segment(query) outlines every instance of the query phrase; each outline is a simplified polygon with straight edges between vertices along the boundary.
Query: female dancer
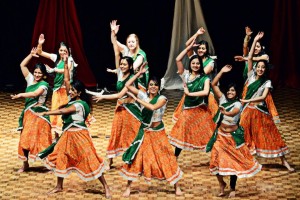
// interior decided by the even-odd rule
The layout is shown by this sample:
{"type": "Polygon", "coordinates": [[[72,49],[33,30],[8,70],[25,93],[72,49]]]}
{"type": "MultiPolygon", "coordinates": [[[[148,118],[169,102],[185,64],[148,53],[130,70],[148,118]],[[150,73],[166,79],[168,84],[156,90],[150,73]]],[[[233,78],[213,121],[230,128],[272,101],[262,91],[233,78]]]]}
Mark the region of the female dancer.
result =
{"type": "MultiPolygon", "coordinates": [[[[248,55],[249,51],[248,47],[248,43],[251,37],[252,32],[251,28],[247,26],[245,29],[246,37],[245,35],[243,46],[243,56],[236,56],[234,57],[235,61],[244,61],[245,63],[244,71],[243,72],[243,76],[246,81],[244,85],[243,91],[242,98],[245,98],[247,89],[248,81],[248,75],[247,77],[248,71],[248,55]]],[[[257,61],[264,60],[268,63],[269,61],[269,57],[264,48],[262,45],[261,41],[257,41],[254,51],[253,56],[253,65],[252,63],[254,69],[257,64],[257,61]]],[[[275,123],[280,123],[280,118],[273,100],[272,96],[269,92],[265,100],[266,103],[270,113],[272,116],[275,123]]]]}
{"type": "MultiPolygon", "coordinates": [[[[210,80],[212,80],[214,75],[216,74],[216,70],[215,61],[210,55],[209,50],[209,46],[207,41],[202,40],[196,45],[197,49],[195,53],[192,48],[187,52],[187,54],[190,58],[192,55],[198,54],[198,55],[202,60],[204,73],[209,76],[210,80]]],[[[208,96],[208,106],[209,110],[211,113],[212,117],[215,115],[218,109],[218,105],[213,93],[212,90],[211,90],[208,96]]],[[[173,114],[173,119],[172,117],[173,123],[177,121],[179,116],[183,109],[183,105],[185,96],[184,94],[173,114]]],[[[205,29],[202,27],[198,29],[198,31],[186,42],[186,46],[189,46],[192,42],[196,40],[197,37],[205,33],[205,29]]]]}
{"type": "Polygon", "coordinates": [[[23,162],[23,166],[17,172],[22,172],[27,171],[29,167],[28,158],[35,160],[38,153],[42,150],[49,146],[52,142],[50,119],[47,117],[41,117],[37,116],[37,112],[42,112],[49,109],[46,108],[46,99],[49,87],[48,83],[44,81],[47,73],[45,65],[41,63],[36,64],[34,69],[34,73],[32,74],[28,71],[27,65],[33,56],[38,57],[36,54],[36,48],[33,48],[28,56],[22,61],[20,65],[22,73],[25,78],[27,82],[27,87],[25,93],[20,93],[15,95],[11,95],[11,99],[25,98],[25,107],[19,119],[19,126],[18,130],[22,130],[20,136],[18,151],[18,156],[23,162]]]}
{"type": "Polygon", "coordinates": [[[147,70],[142,66],[139,71],[125,84],[128,89],[131,93],[129,93],[136,101],[142,105],[142,122],[137,136],[127,151],[123,155],[123,160],[126,164],[122,167],[121,172],[122,176],[128,180],[127,186],[123,196],[126,197],[130,196],[132,181],[137,179],[140,175],[144,176],[146,181],[150,181],[152,178],[156,178],[160,180],[167,180],[170,184],[174,185],[176,195],[183,195],[178,185],[178,182],[181,178],[183,173],[180,169],[178,165],[171,146],[168,141],[168,138],[165,131],[162,119],[166,108],[167,100],[165,96],[159,94],[160,88],[158,80],[154,77],[150,79],[148,86],[148,92],[146,93],[132,86],[132,83],[143,73],[147,70]]]}
{"type": "Polygon", "coordinates": [[[204,150],[206,145],[213,133],[215,128],[215,124],[209,111],[207,105],[207,98],[209,93],[210,87],[210,81],[208,77],[204,74],[202,61],[197,54],[190,58],[189,70],[185,70],[183,65],[182,60],[185,55],[194,45],[195,41],[193,41],[190,45],[183,50],[177,57],[176,60],[179,73],[183,80],[185,85],[184,90],[186,97],[185,97],[183,110],[180,115],[177,121],[173,127],[169,136],[170,143],[175,146],[175,156],[178,157],[182,149],[189,150],[204,150]]]}
{"type": "MultiPolygon", "coordinates": [[[[248,72],[248,52],[249,54],[248,44],[251,38],[252,33],[253,33],[250,27],[246,26],[245,29],[245,36],[243,46],[243,56],[236,56],[234,57],[235,61],[241,61],[245,62],[245,68],[244,66],[243,76],[245,80],[249,77],[247,76],[248,72]]],[[[254,68],[259,60],[266,60],[268,63],[269,61],[269,57],[266,53],[260,41],[259,40],[256,44],[253,57],[253,68],[254,68]]]]}
{"type": "Polygon", "coordinates": [[[110,198],[111,196],[109,187],[106,182],[103,173],[105,169],[105,164],[103,159],[98,156],[87,127],[85,123],[86,118],[87,118],[91,108],[91,103],[88,96],[85,91],[85,87],[83,83],[77,80],[71,84],[68,67],[68,56],[66,53],[63,58],[65,68],[64,73],[64,80],[66,88],[69,93],[70,101],[59,109],[40,113],[41,116],[52,115],[61,115],[64,123],[63,128],[63,132],[54,148],[53,152],[47,156],[44,162],[46,167],[54,172],[57,177],[57,186],[49,192],[49,194],[63,191],[63,181],[72,171],[76,172],[81,179],[85,181],[91,181],[89,180],[99,179],[105,190],[105,194],[106,198],[110,198]]]}
{"type": "MultiPolygon", "coordinates": [[[[109,167],[110,169],[113,163],[113,158],[123,153],[129,147],[131,143],[135,138],[141,124],[140,120],[141,120],[140,108],[131,97],[126,94],[128,90],[125,86],[125,84],[130,78],[133,74],[133,59],[127,56],[123,56],[119,61],[119,63],[116,62],[116,67],[118,80],[116,85],[118,93],[114,94],[106,95],[100,95],[100,94],[88,91],[88,93],[94,95],[94,99],[97,102],[104,99],[108,100],[112,100],[117,99],[117,105],[115,111],[109,143],[107,149],[107,156],[109,159],[109,167]]],[[[115,54],[116,61],[120,56],[117,44],[116,35],[112,29],[111,36],[115,54]]]]}
{"type": "MultiPolygon", "coordinates": [[[[147,63],[147,59],[146,54],[140,47],[139,39],[137,35],[133,33],[127,37],[126,41],[126,45],[123,44],[118,41],[117,42],[118,48],[120,52],[121,52],[123,56],[128,56],[133,58],[133,69],[135,73],[139,71],[139,69],[143,63],[147,63]]],[[[145,74],[141,75],[137,80],[138,84],[138,88],[143,89],[141,90],[146,91],[149,79],[149,69],[145,74]]],[[[112,32],[116,35],[118,34],[119,28],[120,25],[117,25],[117,20],[113,20],[110,24],[112,32]]],[[[146,66],[147,70],[148,68],[148,63],[146,66]]]]}
{"type": "Polygon", "coordinates": [[[254,39],[252,46],[249,53],[248,62],[248,74],[247,89],[245,98],[240,101],[244,103],[243,113],[242,111],[240,124],[244,127],[245,131],[245,140],[251,152],[255,153],[259,156],[267,158],[271,158],[280,157],[283,165],[290,171],[294,171],[294,169],[290,167],[285,157],[285,156],[289,151],[276,126],[272,118],[266,105],[265,100],[269,92],[272,87],[271,82],[267,77],[268,73],[268,63],[264,60],[257,61],[256,67],[253,71],[253,53],[258,41],[262,38],[264,34],[263,32],[259,32],[254,39]]]}
{"type": "Polygon", "coordinates": [[[212,82],[212,87],[216,97],[219,99],[219,110],[214,119],[218,126],[213,136],[206,147],[208,153],[211,149],[210,173],[216,175],[220,186],[220,192],[217,196],[225,196],[224,190],[226,185],[222,177],[230,175],[230,190],[229,197],[235,197],[235,189],[237,178],[244,178],[253,176],[261,170],[261,165],[254,159],[244,141],[244,135],[243,128],[238,125],[242,106],[240,102],[238,101],[237,88],[235,84],[230,84],[227,88],[226,97],[221,91],[218,85],[220,79],[224,72],[225,73],[231,71],[232,67],[229,65],[225,65],[217,75],[212,82]]]}
{"type": "MultiPolygon", "coordinates": [[[[48,53],[42,50],[42,45],[44,44],[45,40],[44,36],[45,35],[41,34],[38,41],[38,54],[53,61],[55,66],[54,68],[47,67],[47,71],[50,73],[55,73],[55,75],[53,87],[53,91],[51,105],[51,110],[55,110],[59,108],[59,107],[68,103],[67,91],[66,90],[64,83],[64,68],[63,55],[66,54],[70,56],[69,48],[68,47],[66,43],[62,42],[60,44],[59,49],[57,54],[48,53]]],[[[62,122],[61,115],[56,115],[52,116],[51,114],[50,119],[52,127],[52,130],[56,132],[55,135],[57,139],[58,136],[58,132],[59,134],[62,130],[62,122]]],[[[70,76],[71,81],[72,83],[73,77],[73,68],[77,66],[77,65],[71,57],[69,57],[68,62],[68,68],[70,76]]]]}

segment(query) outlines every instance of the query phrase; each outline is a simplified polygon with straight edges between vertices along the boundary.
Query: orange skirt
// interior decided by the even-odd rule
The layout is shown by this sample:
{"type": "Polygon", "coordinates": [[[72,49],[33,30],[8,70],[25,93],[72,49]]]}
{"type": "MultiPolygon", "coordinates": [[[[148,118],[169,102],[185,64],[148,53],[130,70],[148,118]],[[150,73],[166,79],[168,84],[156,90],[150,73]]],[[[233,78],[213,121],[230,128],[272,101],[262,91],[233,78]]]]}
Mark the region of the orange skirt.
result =
{"type": "MultiPolygon", "coordinates": [[[[65,87],[62,87],[55,91],[54,91],[52,95],[51,110],[55,110],[59,108],[59,107],[68,103],[68,99],[67,92],[65,87]]],[[[61,131],[62,129],[62,124],[63,126],[61,115],[50,115],[50,119],[52,127],[54,130],[61,131]]]]}
{"type": "Polygon", "coordinates": [[[248,107],[241,113],[240,125],[244,128],[245,134],[245,141],[250,150],[252,154],[256,154],[259,156],[267,158],[271,158],[283,156],[289,152],[288,148],[285,143],[280,134],[273,120],[271,115],[265,114],[253,107],[248,107]]]}
{"type": "Polygon", "coordinates": [[[97,155],[96,150],[94,146],[89,133],[88,130],[83,129],[76,131],[65,131],[60,138],[54,149],[54,151],[45,158],[44,163],[47,168],[53,171],[56,176],[60,177],[65,178],[72,172],[76,172],[81,179],[85,181],[93,180],[99,178],[105,170],[105,165],[104,160],[97,155]]]}
{"type": "Polygon", "coordinates": [[[183,110],[183,111],[179,117],[178,121],[176,123],[173,127],[169,136],[169,140],[171,144],[181,149],[188,150],[200,150],[204,151],[206,145],[214,132],[216,125],[213,121],[211,115],[206,106],[200,106],[195,108],[187,109],[183,110]]]}
{"type": "MultiPolygon", "coordinates": [[[[217,112],[219,107],[219,106],[215,98],[213,93],[211,91],[208,96],[208,109],[212,117],[213,118],[217,112]]],[[[172,119],[172,120],[174,123],[177,122],[178,119],[180,115],[183,110],[184,104],[185,96],[184,94],[177,106],[173,114],[172,119]]]]}
{"type": "Polygon", "coordinates": [[[143,176],[148,183],[153,178],[161,180],[167,180],[170,184],[174,184],[180,180],[183,174],[177,163],[172,146],[169,144],[167,136],[164,129],[163,130],[155,131],[145,130],[144,139],[140,147],[132,164],[124,164],[121,170],[121,175],[128,180],[135,180],[139,178],[139,176],[143,176]]]}
{"type": "Polygon", "coordinates": [[[217,139],[213,146],[211,153],[210,167],[209,167],[211,174],[215,175],[217,174],[224,175],[235,175],[239,178],[244,178],[253,176],[260,171],[262,166],[259,164],[251,154],[247,146],[243,145],[239,147],[236,147],[236,143],[230,133],[224,133],[219,131],[218,134],[217,139]]]}
{"type": "Polygon", "coordinates": [[[20,136],[20,139],[18,147],[18,156],[22,161],[26,161],[27,159],[25,155],[23,150],[28,150],[29,152],[29,159],[35,161],[38,153],[46,148],[53,143],[52,142],[51,126],[46,120],[40,117],[39,117],[29,109],[24,113],[23,124],[23,129],[20,136]]]}
{"type": "Polygon", "coordinates": [[[219,106],[214,96],[213,92],[210,92],[208,96],[208,109],[213,119],[216,114],[219,108],[219,106]]]}
{"type": "Polygon", "coordinates": [[[184,94],[177,106],[174,112],[172,117],[172,121],[175,123],[177,122],[179,117],[183,110],[184,103],[185,97],[185,96],[184,94]]]}
{"type": "Polygon", "coordinates": [[[122,106],[118,106],[118,107],[115,111],[112,127],[111,134],[109,142],[107,149],[107,157],[109,158],[113,158],[121,154],[128,149],[131,143],[135,138],[138,132],[141,122],[138,120],[123,107],[122,106]]]}

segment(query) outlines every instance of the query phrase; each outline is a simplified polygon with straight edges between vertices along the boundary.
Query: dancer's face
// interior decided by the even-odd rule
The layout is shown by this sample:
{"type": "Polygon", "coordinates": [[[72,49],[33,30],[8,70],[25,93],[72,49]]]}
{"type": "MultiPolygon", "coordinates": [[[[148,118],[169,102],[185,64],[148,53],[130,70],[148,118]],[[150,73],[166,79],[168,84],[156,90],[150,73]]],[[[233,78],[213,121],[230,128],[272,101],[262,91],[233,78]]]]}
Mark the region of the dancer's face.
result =
{"type": "Polygon", "coordinates": [[[207,50],[206,46],[203,44],[202,44],[198,47],[197,52],[200,57],[202,57],[206,54],[207,50]]]}
{"type": "Polygon", "coordinates": [[[72,85],[69,92],[69,94],[71,99],[77,99],[75,98],[80,97],[80,93],[82,92],[78,92],[72,85]]]}
{"type": "Polygon", "coordinates": [[[128,49],[132,51],[136,49],[137,45],[137,41],[135,37],[134,36],[130,36],[129,38],[128,36],[127,43],[127,47],[130,48],[128,49]]]}
{"type": "Polygon", "coordinates": [[[191,61],[190,66],[193,72],[197,72],[198,73],[200,69],[201,65],[200,66],[200,62],[198,58],[195,58],[191,61]]]}
{"type": "Polygon", "coordinates": [[[68,54],[68,50],[66,46],[60,46],[59,50],[59,54],[62,59],[64,55],[68,54]]]}
{"type": "Polygon", "coordinates": [[[265,73],[266,67],[264,62],[258,62],[256,68],[256,72],[257,76],[261,76],[265,73]]]}
{"type": "Polygon", "coordinates": [[[157,95],[159,91],[159,84],[156,82],[152,80],[151,79],[148,85],[148,90],[150,94],[157,95]]]}
{"type": "Polygon", "coordinates": [[[120,63],[120,68],[123,73],[128,73],[130,71],[130,67],[126,59],[122,59],[120,63]]]}
{"type": "Polygon", "coordinates": [[[260,53],[262,49],[262,47],[260,43],[258,41],[255,46],[254,53],[256,55],[260,53]]]}
{"type": "Polygon", "coordinates": [[[43,74],[41,70],[42,69],[36,68],[34,71],[33,77],[34,75],[34,80],[37,82],[41,81],[43,78],[43,74]]]}
{"type": "Polygon", "coordinates": [[[227,99],[230,99],[231,100],[236,98],[236,91],[234,87],[230,87],[228,91],[227,92],[227,99]]]}

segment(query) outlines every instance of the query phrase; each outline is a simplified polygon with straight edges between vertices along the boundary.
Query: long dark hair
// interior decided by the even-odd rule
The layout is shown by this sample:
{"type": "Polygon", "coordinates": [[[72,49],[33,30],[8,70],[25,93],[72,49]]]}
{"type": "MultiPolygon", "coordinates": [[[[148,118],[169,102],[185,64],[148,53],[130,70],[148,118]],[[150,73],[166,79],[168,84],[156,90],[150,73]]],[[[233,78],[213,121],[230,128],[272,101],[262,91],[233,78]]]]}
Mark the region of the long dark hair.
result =
{"type": "Polygon", "coordinates": [[[71,84],[71,86],[79,93],[80,91],[80,98],[81,100],[86,102],[89,106],[92,111],[92,105],[90,97],[86,92],[86,88],[84,84],[80,81],[78,80],[74,80],[71,84]]]}

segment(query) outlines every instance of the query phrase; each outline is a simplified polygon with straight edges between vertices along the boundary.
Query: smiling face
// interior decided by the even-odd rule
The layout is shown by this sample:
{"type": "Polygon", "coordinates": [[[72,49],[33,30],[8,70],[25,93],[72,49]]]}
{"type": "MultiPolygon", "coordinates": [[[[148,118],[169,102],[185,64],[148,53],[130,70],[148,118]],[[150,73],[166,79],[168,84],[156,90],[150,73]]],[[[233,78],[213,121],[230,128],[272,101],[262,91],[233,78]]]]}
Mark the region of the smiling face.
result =
{"type": "Polygon", "coordinates": [[[205,55],[207,54],[207,50],[206,45],[202,44],[198,47],[197,52],[200,57],[206,56],[205,55]]]}
{"type": "Polygon", "coordinates": [[[254,52],[254,56],[255,55],[259,54],[262,50],[262,47],[260,42],[257,42],[255,46],[254,52]]]}
{"type": "Polygon", "coordinates": [[[160,87],[159,89],[159,84],[154,80],[150,80],[149,84],[148,85],[148,90],[150,94],[154,95],[154,96],[158,94],[160,87]]]}
{"type": "Polygon", "coordinates": [[[42,80],[44,75],[40,68],[36,68],[34,71],[33,76],[34,76],[34,80],[37,82],[41,81],[42,80]]]}
{"type": "Polygon", "coordinates": [[[61,45],[58,51],[61,58],[66,54],[69,54],[68,50],[66,46],[61,45]]]}
{"type": "Polygon", "coordinates": [[[82,92],[78,92],[72,85],[69,92],[69,94],[71,99],[76,99],[80,97],[80,93],[82,92]]]}
{"type": "Polygon", "coordinates": [[[236,90],[233,86],[229,88],[226,94],[227,95],[227,99],[232,100],[236,98],[237,94],[236,90]]]}
{"type": "Polygon", "coordinates": [[[255,69],[256,69],[256,73],[258,77],[259,76],[260,77],[264,75],[266,70],[266,66],[264,62],[260,61],[261,62],[258,62],[255,69]]]}
{"type": "Polygon", "coordinates": [[[136,34],[132,34],[130,35],[129,35],[126,41],[127,46],[131,52],[132,51],[133,51],[137,48],[138,44],[138,40],[136,36],[134,35],[136,34]]]}
{"type": "Polygon", "coordinates": [[[129,64],[127,60],[123,58],[124,59],[121,59],[119,67],[120,67],[120,70],[124,73],[122,74],[126,74],[130,72],[130,68],[133,66],[129,66],[129,64]]]}
{"type": "Polygon", "coordinates": [[[196,57],[192,59],[190,63],[190,67],[192,71],[192,72],[199,73],[200,67],[201,67],[200,63],[199,58],[196,57]]]}

